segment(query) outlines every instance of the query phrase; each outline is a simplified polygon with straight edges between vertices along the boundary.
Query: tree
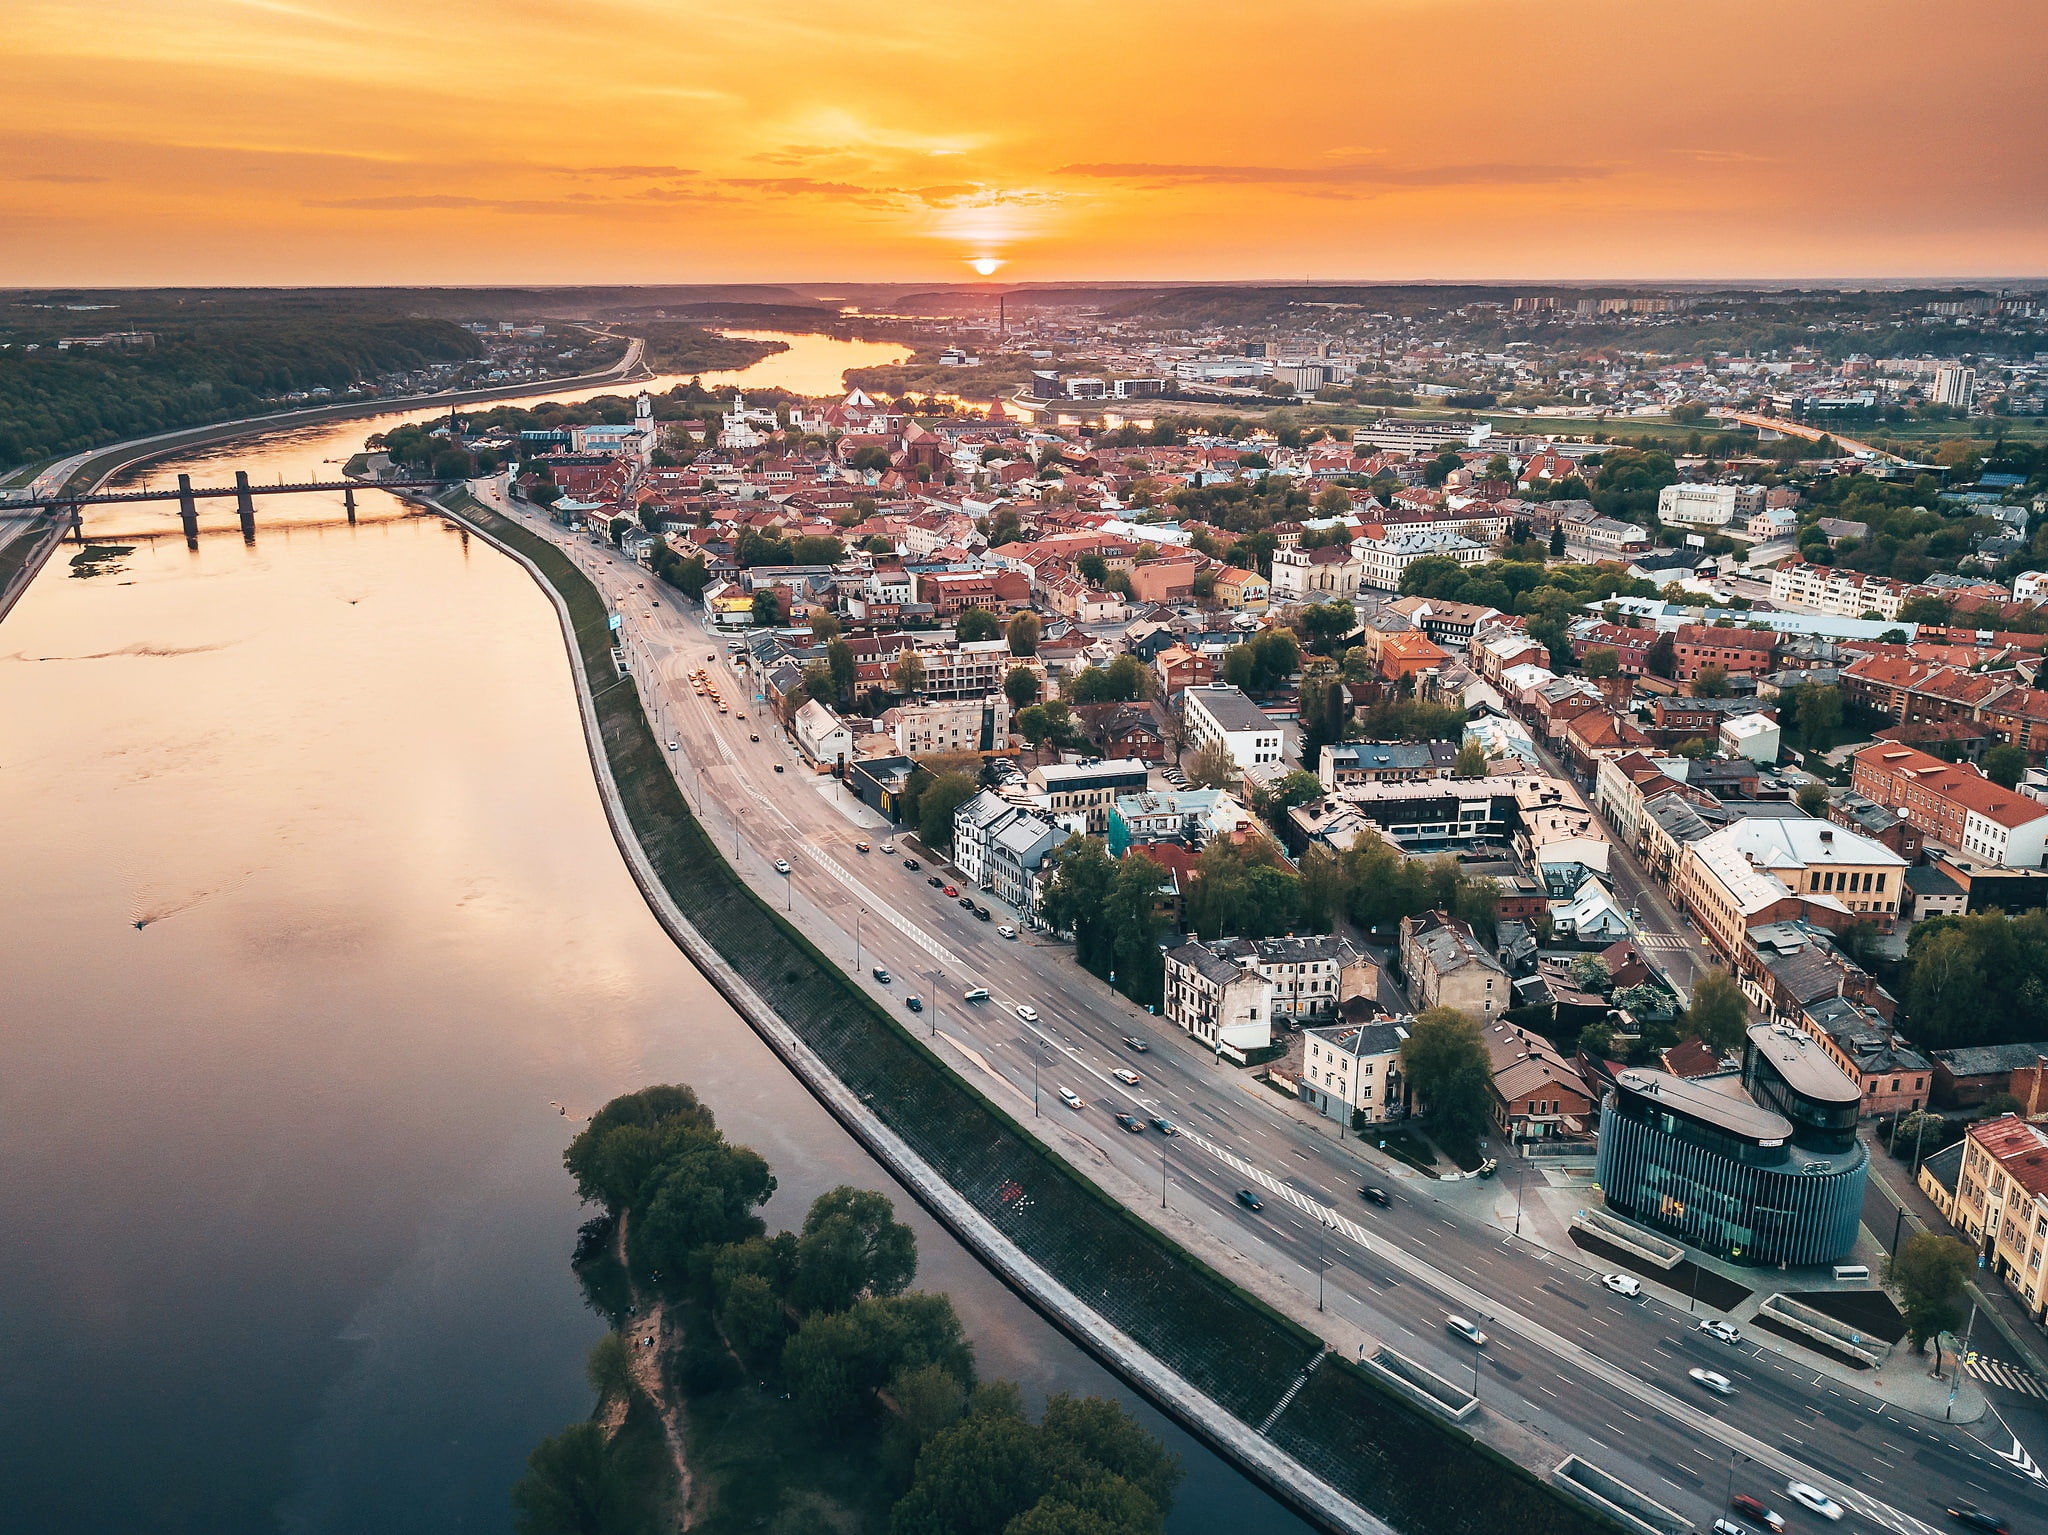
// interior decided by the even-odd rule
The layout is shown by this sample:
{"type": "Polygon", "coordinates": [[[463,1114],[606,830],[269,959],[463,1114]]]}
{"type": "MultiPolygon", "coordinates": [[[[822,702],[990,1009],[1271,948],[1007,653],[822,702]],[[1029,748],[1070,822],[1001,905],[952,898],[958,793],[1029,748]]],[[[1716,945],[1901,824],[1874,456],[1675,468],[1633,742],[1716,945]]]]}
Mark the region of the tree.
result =
{"type": "Polygon", "coordinates": [[[1611,647],[1599,647],[1588,650],[1582,659],[1581,666],[1584,674],[1590,678],[1605,678],[1617,676],[1619,672],[1618,652],[1611,647]]]}
{"type": "Polygon", "coordinates": [[[837,697],[837,688],[829,661],[811,660],[805,664],[802,671],[803,691],[809,698],[829,705],[837,697]]]}
{"type": "Polygon", "coordinates": [[[1008,672],[1004,684],[1004,692],[1012,707],[1013,712],[1022,710],[1036,701],[1039,695],[1040,683],[1038,673],[1028,666],[1015,666],[1008,672]]]}
{"type": "Polygon", "coordinates": [[[786,1339],[786,1328],[782,1302],[767,1278],[756,1273],[736,1276],[726,1289],[724,1301],[718,1312],[719,1325],[726,1338],[744,1359],[755,1361],[772,1357],[786,1339]]]}
{"type": "Polygon", "coordinates": [[[843,1431],[863,1415],[877,1390],[904,1374],[937,1365],[966,1385],[974,1380],[973,1355],[947,1296],[913,1292],[889,1297],[864,1297],[846,1311],[809,1314],[783,1348],[783,1375],[799,1410],[818,1428],[843,1431]]]}
{"type": "Polygon", "coordinates": [[[1016,729],[1034,749],[1041,751],[1050,743],[1066,740],[1076,728],[1068,703],[1055,699],[1040,705],[1029,706],[1019,711],[1015,718],[1016,729]]]}
{"type": "Polygon", "coordinates": [[[1831,685],[1804,684],[1798,688],[1796,706],[1797,727],[1803,743],[1808,747],[1825,746],[1831,732],[1841,725],[1843,717],[1843,698],[1839,688],[1831,685]]]}
{"type": "Polygon", "coordinates": [[[1464,778],[1474,778],[1487,776],[1489,761],[1485,749],[1476,738],[1464,742],[1460,747],[1454,766],[1454,776],[1464,778]]]}
{"type": "Polygon", "coordinates": [[[1549,538],[1548,550],[1550,558],[1561,559],[1566,555],[1566,543],[1561,521],[1554,525],[1549,538]]]}
{"type": "Polygon", "coordinates": [[[1693,679],[1692,695],[1699,698],[1725,698],[1731,696],[1732,688],[1725,668],[1713,663],[1700,668],[1693,679]]]}
{"type": "Polygon", "coordinates": [[[2002,744],[1987,750],[1980,765],[1985,777],[2006,789],[2015,789],[2023,779],[2028,767],[2027,755],[2021,748],[2008,744],[2002,744]]]}
{"type": "Polygon", "coordinates": [[[782,622],[782,612],[776,589],[770,586],[755,590],[752,599],[751,622],[758,627],[775,627],[782,622]]]}
{"type": "Polygon", "coordinates": [[[1000,632],[1000,624],[995,614],[984,608],[969,607],[962,610],[956,618],[954,628],[955,639],[963,643],[986,641],[996,638],[1000,632]]]}
{"type": "Polygon", "coordinates": [[[772,1196],[777,1182],[764,1159],[748,1147],[732,1145],[718,1135],[690,1144],[664,1161],[659,1178],[630,1228],[632,1249],[654,1267],[682,1272],[698,1249],[759,1234],[761,1222],[752,1212],[772,1196]]]}
{"type": "Polygon", "coordinates": [[[1101,587],[1108,574],[1108,567],[1104,559],[1098,554],[1091,552],[1082,555],[1076,562],[1075,568],[1078,575],[1092,587],[1101,587]]]}
{"type": "Polygon", "coordinates": [[[1952,614],[1950,603],[1929,593],[1909,598],[1900,606],[1897,616],[1900,622],[1921,625],[1945,626],[1950,622],[1952,614]]]}
{"type": "Polygon", "coordinates": [[[1157,941],[1165,923],[1159,908],[1159,894],[1167,872],[1144,853],[1132,850],[1119,861],[1101,909],[1101,920],[1109,932],[1114,978],[1119,989],[1136,1003],[1156,1006],[1163,1002],[1163,958],[1157,941]]]}
{"type": "Polygon", "coordinates": [[[1103,920],[1103,913],[1117,869],[1100,838],[1073,835],[1053,854],[1054,874],[1046,886],[1040,912],[1055,931],[1071,932],[1075,936],[1077,962],[1095,973],[1106,975],[1114,955],[1113,937],[1103,920]]]}
{"type": "Polygon", "coordinates": [[[1572,960],[1570,970],[1574,981],[1585,991],[1606,994],[1612,986],[1612,970],[1600,955],[1582,953],[1572,960]]]}
{"type": "Polygon", "coordinates": [[[1333,646],[1358,627],[1357,613],[1352,604],[1344,600],[1308,605],[1300,614],[1300,623],[1311,649],[1327,655],[1333,646]]]}
{"type": "Polygon", "coordinates": [[[1748,1023],[1749,1009],[1748,998],[1732,975],[1723,970],[1709,969],[1699,976],[1686,1017],[1686,1024],[1693,1035],[1718,1054],[1734,1049],[1742,1042],[1748,1023]]]}
{"type": "Polygon", "coordinates": [[[850,647],[843,639],[835,638],[828,643],[826,659],[836,698],[841,701],[851,700],[858,679],[857,661],[850,647]]]}
{"type": "Polygon", "coordinates": [[[1490,1121],[1492,1076],[1490,1059],[1476,1024],[1456,1009],[1437,1007],[1418,1013],[1399,1051],[1404,1076],[1411,1090],[1421,1099],[1434,1127],[1451,1140],[1476,1139],[1490,1121]]]}
{"type": "Polygon", "coordinates": [[[1007,628],[1006,635],[1011,655],[1019,657],[1034,656],[1042,633],[1042,625],[1037,613],[1025,609],[1013,616],[1007,628]]]}
{"type": "Polygon", "coordinates": [[[717,1135],[715,1117],[687,1085],[663,1085],[611,1099],[565,1149],[564,1161],[582,1200],[599,1204],[615,1216],[638,1205],[665,1159],[680,1148],[717,1135]]]}
{"type": "Polygon", "coordinates": [[[1909,1237],[1896,1254],[1886,1259],[1882,1278],[1886,1286],[1897,1291],[1908,1337],[1921,1352],[1931,1340],[1935,1346],[1934,1374],[1940,1374],[1942,1359],[1939,1337],[1944,1332],[1953,1332],[1963,1319],[1964,1288],[1975,1261],[1970,1248],[1956,1238],[1927,1232],[1909,1237]]]}
{"type": "Polygon", "coordinates": [[[820,607],[812,611],[809,620],[809,629],[814,643],[823,644],[835,639],[841,634],[841,625],[835,616],[820,607]]]}
{"type": "Polygon", "coordinates": [[[801,1312],[845,1311],[864,1295],[889,1296],[901,1293],[915,1275],[917,1261],[916,1238],[911,1228],[893,1220],[893,1204],[881,1193],[843,1185],[815,1199],[808,1213],[797,1242],[797,1265],[790,1298],[801,1312]]]}
{"type": "Polygon", "coordinates": [[[1348,907],[1349,891],[1342,857],[1320,843],[1310,843],[1299,861],[1299,893],[1303,924],[1318,932],[1330,932],[1348,907]]]}
{"type": "Polygon", "coordinates": [[[621,1535],[631,1527],[629,1485],[602,1427],[595,1423],[578,1423],[543,1441],[529,1455],[527,1471],[511,1492],[519,1535],[621,1535]]]}
{"type": "Polygon", "coordinates": [[[1824,818],[1830,799],[1826,785],[1817,781],[1809,781],[1801,786],[1796,795],[1796,801],[1800,809],[1810,816],[1824,818]]]}
{"type": "Polygon", "coordinates": [[[891,673],[891,679],[896,691],[904,696],[915,696],[921,693],[925,683],[926,675],[924,664],[917,652],[907,649],[902,652],[891,673]]]}
{"type": "Polygon", "coordinates": [[[1650,675],[1669,680],[1675,678],[1676,672],[1675,641],[1670,633],[1662,633],[1653,641],[1645,657],[1645,669],[1650,675]]]}
{"type": "Polygon", "coordinates": [[[1242,775],[1227,749],[1220,741],[1209,743],[1198,750],[1184,767],[1184,775],[1191,786],[1202,788],[1225,788],[1241,779],[1242,775]]]}
{"type": "Polygon", "coordinates": [[[931,849],[950,849],[954,831],[954,814],[958,807],[979,792],[974,778],[962,772],[948,772],[938,776],[920,797],[918,808],[920,839],[931,849]]]}
{"type": "Polygon", "coordinates": [[[624,1336],[616,1330],[606,1333],[591,1349],[586,1359],[586,1379],[600,1400],[629,1398],[634,1386],[631,1370],[631,1356],[624,1336]]]}
{"type": "Polygon", "coordinates": [[[1103,671],[1108,701],[1138,701],[1149,697],[1152,690],[1152,674],[1135,655],[1125,654],[1115,657],[1103,671]]]}

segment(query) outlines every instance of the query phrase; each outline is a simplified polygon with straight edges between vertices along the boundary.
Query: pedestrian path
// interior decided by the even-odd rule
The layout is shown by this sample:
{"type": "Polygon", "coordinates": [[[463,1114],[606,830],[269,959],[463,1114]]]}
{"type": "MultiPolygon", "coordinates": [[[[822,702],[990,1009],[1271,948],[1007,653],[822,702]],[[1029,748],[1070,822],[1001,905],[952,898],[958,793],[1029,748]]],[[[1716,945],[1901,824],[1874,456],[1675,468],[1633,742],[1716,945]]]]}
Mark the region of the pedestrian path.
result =
{"type": "Polygon", "coordinates": [[[2008,1390],[2048,1401],[2048,1384],[2040,1377],[2004,1361],[1971,1354],[1965,1358],[1962,1366],[1965,1372],[1982,1382],[2000,1386],[2008,1390]]]}
{"type": "Polygon", "coordinates": [[[1690,948],[1690,940],[1682,935],[1658,933],[1645,933],[1638,936],[1637,942],[1646,949],[1661,950],[1685,950],[1690,948]]]}

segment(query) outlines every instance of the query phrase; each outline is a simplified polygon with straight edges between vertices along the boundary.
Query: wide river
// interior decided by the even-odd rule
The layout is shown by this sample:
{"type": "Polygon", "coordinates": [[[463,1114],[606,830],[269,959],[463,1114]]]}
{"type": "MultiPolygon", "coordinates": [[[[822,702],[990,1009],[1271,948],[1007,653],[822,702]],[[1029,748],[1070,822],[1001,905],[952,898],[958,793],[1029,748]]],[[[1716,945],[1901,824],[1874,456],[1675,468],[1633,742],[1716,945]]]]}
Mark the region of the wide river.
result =
{"type": "MultiPolygon", "coordinates": [[[[509,1531],[508,1489],[535,1441],[590,1411],[581,1360],[600,1332],[566,1265],[579,1211],[559,1157],[576,1119],[616,1093],[663,1080],[694,1083],[733,1136],[760,1149],[781,1179],[768,1219],[794,1225],[817,1192],[844,1181],[887,1189],[920,1235],[922,1285],[952,1293],[987,1375],[1018,1378],[1029,1391],[1117,1392],[1116,1382],[1003,1288],[889,1181],[688,965],[647,913],[612,844],[589,772],[554,612],[520,569],[441,523],[372,494],[355,529],[315,497],[260,510],[253,548],[231,532],[142,542],[117,566],[89,576],[53,560],[0,629],[0,1485],[0,1531],[212,1534],[509,1531]]],[[[1306,1528],[1208,1452],[1137,1403],[1190,1468],[1170,1527],[1180,1535],[1306,1528]]],[[[150,483],[187,469],[203,484],[238,466],[260,484],[341,458],[396,417],[299,431],[150,468],[150,483]]],[[[771,357],[742,382],[781,383],[771,357]]]]}

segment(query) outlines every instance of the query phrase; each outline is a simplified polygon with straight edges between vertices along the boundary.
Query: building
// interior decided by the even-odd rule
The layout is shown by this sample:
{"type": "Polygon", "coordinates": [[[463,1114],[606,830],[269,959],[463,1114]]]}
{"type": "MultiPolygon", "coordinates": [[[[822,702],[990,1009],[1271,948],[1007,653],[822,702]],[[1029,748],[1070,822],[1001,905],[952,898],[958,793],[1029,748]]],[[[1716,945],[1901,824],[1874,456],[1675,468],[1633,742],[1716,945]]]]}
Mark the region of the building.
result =
{"type": "Polygon", "coordinates": [[[2048,1056],[2048,1040],[2016,1044],[1962,1048],[1930,1052],[1934,1075],[1932,1102],[1950,1110],[1978,1107],[1994,1094],[2007,1093],[2026,1100],[2048,1056]]]}
{"type": "Polygon", "coordinates": [[[1724,756],[1745,758],[1763,765],[1775,764],[1781,752],[1781,733],[1779,723],[1771,713],[1755,712],[1729,718],[1721,724],[1717,738],[1719,749],[1724,756]]]}
{"type": "Polygon", "coordinates": [[[1372,1001],[1377,989],[1377,968],[1340,936],[1327,935],[1259,939],[1225,938],[1208,943],[1211,952],[1256,969],[1273,984],[1271,1010],[1274,1017],[1299,1018],[1334,1014],[1344,1002],[1359,996],[1372,1001]]]}
{"type": "Polygon", "coordinates": [[[1865,919],[1888,931],[1895,920],[1903,884],[1904,860],[1882,845],[1847,829],[1814,818],[1771,818],[1751,816],[1684,846],[1673,891],[1714,945],[1733,963],[1738,962],[1749,927],[1801,917],[1836,930],[1865,919]]]}
{"type": "Polygon", "coordinates": [[[1362,567],[1347,545],[1325,545],[1312,549],[1282,548],[1273,553],[1270,597],[1283,603],[1319,603],[1348,600],[1356,596],[1360,588],[1362,567]]]}
{"type": "Polygon", "coordinates": [[[996,826],[1018,809],[1012,802],[991,790],[981,790],[957,806],[954,814],[953,861],[964,879],[981,888],[989,887],[990,839],[996,826]]]}
{"type": "Polygon", "coordinates": [[[1966,415],[1973,410],[1977,380],[1976,371],[1971,367],[1949,366],[1936,369],[1933,395],[1935,403],[1949,406],[1966,415]]]}
{"type": "Polygon", "coordinates": [[[1422,558],[1449,558],[1462,565],[1478,565],[1491,556],[1489,547],[1451,528],[1405,529],[1398,525],[1366,524],[1352,547],[1359,560],[1362,586],[1398,592],[1406,568],[1422,558]]]}
{"type": "Polygon", "coordinates": [[[1850,786],[1854,791],[1922,829],[1931,838],[2003,868],[2040,868],[2048,857],[2048,806],[1992,782],[1970,765],[1950,763],[1909,747],[1881,741],[1854,754],[1850,786]]]}
{"type": "Polygon", "coordinates": [[[1856,1242],[1868,1169],[1867,1152],[1855,1135],[1860,1095],[1805,1034],[1768,1025],[1748,1031],[1741,1088],[1727,1082],[1689,1080],[1664,1072],[1632,1067],[1619,1073],[1604,1101],[1595,1177],[1611,1210],[1675,1237],[1709,1254],[1744,1264],[1803,1266],[1833,1263],[1849,1253],[1856,1242]]]}
{"type": "Polygon", "coordinates": [[[1118,858],[1133,845],[1176,844],[1197,852],[1216,835],[1229,835],[1250,818],[1249,813],[1229,792],[1215,789],[1156,790],[1116,797],[1110,808],[1106,836],[1109,853],[1118,858]]]}
{"type": "Polygon", "coordinates": [[[1227,566],[1216,573],[1213,580],[1212,592],[1217,605],[1227,610],[1257,614],[1266,612],[1270,604],[1271,588],[1269,581],[1254,572],[1227,566]]]}
{"type": "Polygon", "coordinates": [[[1680,681],[1694,681],[1707,666],[1714,666],[1731,675],[1757,676],[1771,671],[1779,637],[1771,631],[1684,623],[1673,634],[1675,672],[1680,681]]]}
{"type": "Polygon", "coordinates": [[[1896,621],[1908,589],[1904,584],[1879,576],[1789,559],[1776,564],[1771,573],[1772,602],[1779,606],[1790,604],[1817,612],[1855,619],[1872,612],[1882,621],[1896,621]]]}
{"type": "Polygon", "coordinates": [[[1384,633],[1369,649],[1373,654],[1379,677],[1390,683],[1423,678],[1428,673],[1441,671],[1450,661],[1449,654],[1424,634],[1410,630],[1384,633]]]}
{"type": "Polygon", "coordinates": [[[1660,524],[1698,532],[1719,530],[1736,521],[1745,522],[1765,507],[1765,487],[1758,485],[1707,485],[1676,483],[1666,486],[1659,492],[1658,513],[1660,524]]]}
{"type": "Polygon", "coordinates": [[[799,747],[812,762],[824,765],[836,764],[853,755],[853,738],[850,730],[840,718],[817,699],[807,700],[797,711],[792,722],[793,733],[799,747]]]}
{"type": "Polygon", "coordinates": [[[1510,979],[1501,964],[1476,938],[1467,924],[1441,911],[1401,919],[1399,952],[1410,996],[1419,1011],[1435,1007],[1451,1007],[1484,1026],[1513,1004],[1510,979]]]}
{"type": "Polygon", "coordinates": [[[1459,750],[1443,740],[1423,742],[1351,742],[1323,745],[1318,767],[1319,776],[1326,789],[1363,782],[1410,782],[1451,777],[1459,750]]]}
{"type": "Polygon", "coordinates": [[[1164,950],[1164,1017],[1219,1054],[1227,1050],[1241,1058],[1244,1053],[1265,1048],[1272,1043],[1272,982],[1255,968],[1213,952],[1201,943],[1190,939],[1164,950]]]}
{"type": "Polygon", "coordinates": [[[1593,1090],[1575,1066],[1542,1036],[1498,1020],[1482,1025],[1481,1036],[1490,1058],[1494,1124],[1513,1143],[1581,1133],[1590,1127],[1597,1100],[1593,1090]]]}
{"type": "Polygon", "coordinates": [[[1108,829],[1110,806],[1118,796],[1144,790],[1150,773],[1145,763],[1134,759],[1114,759],[1095,763],[1043,765],[1032,770],[1028,781],[1042,799],[1042,810],[1062,822],[1077,822],[1089,835],[1101,835],[1108,829]]]}
{"type": "Polygon", "coordinates": [[[1398,1049],[1409,1033],[1404,1023],[1386,1020],[1369,1022],[1346,1022],[1304,1029],[1300,1098],[1316,1111],[1341,1123],[1381,1124],[1404,1115],[1405,1104],[1398,1049]]]}
{"type": "Polygon", "coordinates": [[[922,701],[978,698],[1001,693],[1010,668],[1018,663],[1003,638],[929,648],[905,649],[899,653],[898,661],[914,655],[923,669],[923,681],[915,692],[922,701]]]}
{"type": "Polygon", "coordinates": [[[1625,564],[1651,551],[1655,544],[1649,533],[1638,525],[1617,519],[1586,514],[1566,517],[1561,523],[1567,558],[1588,563],[1614,562],[1625,564]]]}
{"type": "Polygon", "coordinates": [[[1244,770],[1282,760],[1282,731],[1279,723],[1267,717],[1242,691],[1226,683],[1187,687],[1182,694],[1181,703],[1190,748],[1196,751],[1219,743],[1237,767],[1244,770]]]}
{"type": "Polygon", "coordinates": [[[1008,697],[1000,691],[978,700],[954,700],[902,706],[893,710],[896,751],[915,757],[938,754],[1001,751],[1008,744],[1011,712],[1008,697]]]}
{"type": "Polygon", "coordinates": [[[1932,1062],[1904,1042],[1875,1008],[1847,997],[1831,997],[1808,1004],[1796,1021],[1819,1043],[1833,1063],[1859,1090],[1862,1116],[1889,1115],[1923,1109],[1930,1099],[1933,1077],[1932,1062]]]}
{"type": "Polygon", "coordinates": [[[1048,821],[1026,809],[1018,808],[995,825],[988,839],[987,877],[983,885],[999,899],[1029,918],[1035,908],[1036,874],[1064,839],[1065,833],[1048,821]]]}
{"type": "Polygon", "coordinates": [[[1951,1220],[1961,1235],[1975,1246],[1981,1260],[2001,1278],[2038,1324],[2048,1318],[2048,1300],[2044,1300],[2044,1278],[2048,1278],[2048,1127],[2009,1114],[1968,1127],[1951,1220]]]}

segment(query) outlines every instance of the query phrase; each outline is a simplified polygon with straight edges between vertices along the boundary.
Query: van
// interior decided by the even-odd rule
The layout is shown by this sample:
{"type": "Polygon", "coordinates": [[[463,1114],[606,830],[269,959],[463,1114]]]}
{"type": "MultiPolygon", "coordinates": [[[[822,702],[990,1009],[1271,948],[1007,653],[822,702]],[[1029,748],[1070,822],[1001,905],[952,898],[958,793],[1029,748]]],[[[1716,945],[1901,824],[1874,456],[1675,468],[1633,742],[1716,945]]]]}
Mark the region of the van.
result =
{"type": "Polygon", "coordinates": [[[981,1002],[989,1000],[990,993],[986,987],[976,987],[964,992],[964,1000],[968,1002],[981,1002]]]}
{"type": "Polygon", "coordinates": [[[1833,1278],[1837,1281],[1869,1281],[1870,1271],[1867,1265],[1859,1264],[1838,1264],[1833,1267],[1833,1278]]]}

